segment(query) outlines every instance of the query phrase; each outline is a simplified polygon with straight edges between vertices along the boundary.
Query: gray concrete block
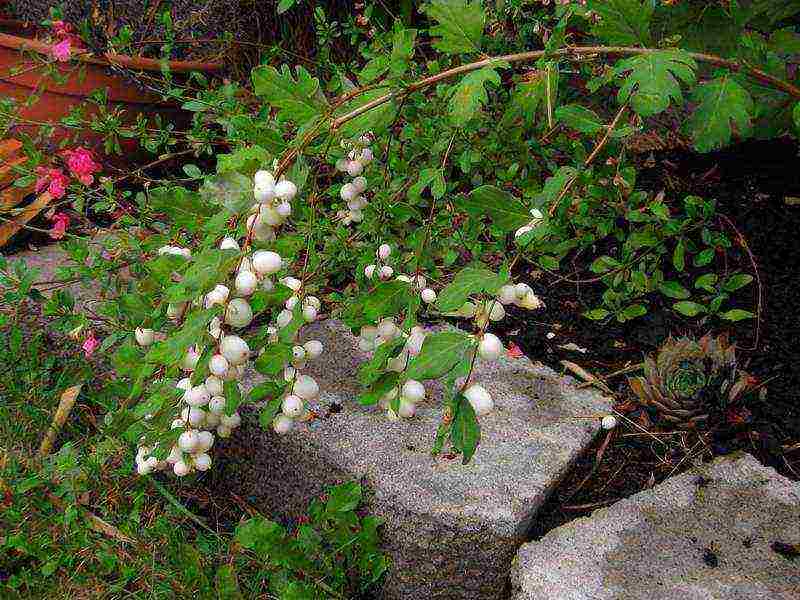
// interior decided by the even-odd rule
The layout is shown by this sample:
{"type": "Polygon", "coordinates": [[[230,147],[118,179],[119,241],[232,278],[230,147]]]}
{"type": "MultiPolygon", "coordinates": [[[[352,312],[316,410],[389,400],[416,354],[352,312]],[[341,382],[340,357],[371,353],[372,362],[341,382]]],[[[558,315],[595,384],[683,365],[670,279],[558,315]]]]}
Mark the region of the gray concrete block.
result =
{"type": "Polygon", "coordinates": [[[540,540],[522,546],[515,561],[512,572],[513,600],[670,600],[674,599],[721,600],[797,600],[800,596],[800,559],[790,560],[771,549],[773,541],[800,543],[800,484],[788,480],[747,454],[734,457],[723,457],[606,508],[552,530],[540,540]]]}
{"type": "Polygon", "coordinates": [[[368,357],[358,350],[355,338],[341,324],[326,322],[309,327],[305,338],[322,340],[326,352],[308,369],[321,385],[321,404],[340,403],[344,409],[283,437],[259,429],[254,410],[218,457],[220,485],[245,497],[268,516],[299,517],[310,498],[321,493],[327,485],[353,479],[361,480],[368,496],[367,509],[386,520],[383,539],[394,564],[385,587],[385,598],[490,599],[504,597],[512,557],[525,536],[537,511],[578,455],[598,432],[598,417],[609,409],[608,401],[593,391],[574,389],[574,381],[524,359],[479,363],[475,378],[490,390],[497,406],[493,413],[481,418],[482,440],[474,459],[465,467],[458,458],[432,457],[430,451],[441,414],[441,391],[428,386],[429,394],[414,419],[391,422],[377,409],[360,407],[355,401],[359,388],[355,376],[359,364],[368,357]]]}

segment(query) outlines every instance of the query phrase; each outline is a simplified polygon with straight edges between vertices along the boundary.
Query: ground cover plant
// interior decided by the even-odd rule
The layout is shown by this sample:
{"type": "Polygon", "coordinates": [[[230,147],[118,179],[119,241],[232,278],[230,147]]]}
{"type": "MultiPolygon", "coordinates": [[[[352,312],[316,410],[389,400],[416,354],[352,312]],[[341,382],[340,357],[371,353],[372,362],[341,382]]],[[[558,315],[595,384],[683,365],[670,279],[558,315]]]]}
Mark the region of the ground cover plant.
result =
{"type": "MultiPolygon", "coordinates": [[[[62,276],[100,283],[109,299],[89,314],[76,312],[67,293],[46,302],[88,354],[106,355],[113,365],[114,393],[104,407],[104,432],[135,447],[135,471],[148,477],[158,470],[192,478],[213,467],[213,443],[239,425],[242,405],[257,404],[262,426],[288,435],[319,412],[319,387],[303,368],[326,350],[315,340],[298,343],[304,327],[326,313],[341,317],[373,357],[359,371],[361,405],[379,406],[390,419],[412,418],[430,380],[445,381],[440,424],[431,452],[448,448],[468,462],[480,446],[480,417],[493,409],[492,391],[471,378],[476,360],[496,360],[505,349],[495,332],[509,312],[543,310],[549,297],[535,291],[533,273],[600,285],[602,292],[582,316],[588,321],[632,323],[660,304],[709,328],[761,318],[761,292],[756,263],[728,260],[740,241],[719,216],[714,198],[642,188],[634,150],[637,141],[671,119],[683,121],[679,136],[699,152],[710,152],[742,139],[796,135],[800,124],[798,9],[788,2],[664,3],[634,0],[561,3],[545,7],[532,2],[482,3],[477,0],[436,0],[422,5],[414,21],[397,18],[383,30],[357,37],[351,57],[317,65],[263,64],[253,69],[249,82],[216,85],[198,77],[179,83],[167,75],[166,93],[194,115],[191,128],[182,132],[142,121],[129,128],[108,112],[84,121],[78,114],[61,125],[77,129],[89,123],[107,135],[105,151],[114,152],[121,137],[136,138],[159,157],[145,168],[96,181],[77,178],[63,185],[64,207],[115,216],[109,234],[92,243],[65,231],[64,248],[81,267],[63,270],[62,276]],[[269,379],[246,394],[241,384],[247,364],[269,379]],[[447,319],[460,327],[426,335],[422,323],[447,319]],[[159,177],[154,168],[184,158],[178,175],[159,177]],[[130,179],[146,183],[140,188],[124,187],[130,179]]],[[[5,284],[29,296],[31,274],[4,266],[5,284]]],[[[46,156],[27,138],[28,177],[35,177],[46,156]]],[[[14,107],[4,104],[11,128],[14,107]]]]}

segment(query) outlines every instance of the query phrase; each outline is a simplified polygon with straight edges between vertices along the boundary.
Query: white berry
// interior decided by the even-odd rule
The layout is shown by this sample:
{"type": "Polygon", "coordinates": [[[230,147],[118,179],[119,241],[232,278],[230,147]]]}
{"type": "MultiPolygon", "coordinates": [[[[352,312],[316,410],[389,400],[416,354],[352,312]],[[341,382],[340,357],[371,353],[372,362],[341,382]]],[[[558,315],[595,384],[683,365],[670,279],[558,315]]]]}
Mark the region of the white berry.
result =
{"type": "Polygon", "coordinates": [[[324,348],[322,342],[315,340],[311,340],[306,342],[303,346],[307,354],[310,359],[314,359],[318,357],[322,354],[324,348]]]}
{"type": "Polygon", "coordinates": [[[422,289],[421,296],[422,299],[426,304],[430,304],[436,301],[437,297],[436,293],[433,289],[429,288],[422,289]]]}
{"type": "Polygon", "coordinates": [[[246,300],[242,298],[235,298],[229,302],[225,314],[225,322],[235,328],[241,328],[245,327],[251,323],[253,318],[252,309],[246,300]]]}
{"type": "Polygon", "coordinates": [[[233,250],[240,251],[240,246],[236,239],[231,237],[227,236],[221,240],[219,247],[220,250],[233,250]]]}
{"type": "Polygon", "coordinates": [[[199,471],[207,471],[211,466],[212,462],[211,457],[205,453],[201,453],[194,456],[193,460],[195,468],[199,471]]]}
{"type": "Polygon", "coordinates": [[[494,402],[486,389],[479,384],[474,384],[464,391],[464,395],[470,403],[473,409],[477,415],[482,415],[486,414],[492,410],[494,406],[494,402]]]}
{"type": "Polygon", "coordinates": [[[209,361],[209,369],[212,374],[220,378],[224,378],[227,375],[230,365],[227,359],[222,354],[215,354],[209,361]]]}
{"type": "Polygon", "coordinates": [[[292,394],[285,396],[282,402],[282,411],[285,416],[292,418],[296,418],[303,414],[304,408],[304,402],[299,396],[292,394]]]}
{"type": "Polygon", "coordinates": [[[299,376],[298,376],[294,383],[292,390],[294,394],[306,400],[311,400],[317,397],[319,393],[319,388],[317,382],[310,376],[304,374],[299,376]]]}
{"type": "Polygon", "coordinates": [[[273,422],[273,428],[275,432],[281,435],[287,434],[293,429],[294,425],[294,421],[290,418],[282,414],[277,416],[273,422]]]}
{"type": "Polygon", "coordinates": [[[153,329],[136,328],[135,333],[135,338],[137,342],[140,346],[145,347],[150,345],[154,343],[155,337],[155,333],[153,329]]]}
{"type": "Polygon", "coordinates": [[[615,416],[611,415],[607,415],[602,418],[601,425],[604,430],[609,430],[614,428],[617,424],[617,420],[615,416]]]}
{"type": "Polygon", "coordinates": [[[240,271],[236,276],[234,285],[237,294],[241,296],[249,296],[258,288],[258,278],[253,272],[244,270],[246,271],[240,271]]]}
{"type": "Polygon", "coordinates": [[[178,445],[181,450],[188,453],[193,452],[199,443],[198,433],[194,430],[189,430],[182,432],[178,439],[178,445]]]}
{"type": "Polygon", "coordinates": [[[422,401],[425,397],[425,389],[422,383],[413,379],[409,379],[404,383],[401,394],[401,396],[410,402],[414,403],[422,401]]]}
{"type": "Polygon", "coordinates": [[[205,385],[201,384],[190,389],[185,393],[184,397],[187,404],[192,407],[200,407],[208,403],[211,397],[205,385]]]}
{"type": "Polygon", "coordinates": [[[262,251],[254,252],[252,259],[253,267],[258,275],[266,275],[273,274],[281,270],[282,266],[282,259],[277,253],[270,251],[262,251]]]}
{"type": "Polygon", "coordinates": [[[485,360],[490,361],[496,360],[501,356],[503,349],[502,344],[498,337],[490,333],[485,333],[479,344],[478,349],[479,356],[485,360]]]}
{"type": "Polygon", "coordinates": [[[282,180],[275,185],[275,192],[277,196],[283,200],[290,201],[296,196],[297,192],[297,186],[292,182],[288,180],[282,180]]]}
{"type": "Polygon", "coordinates": [[[235,366],[245,363],[249,357],[250,351],[249,347],[243,339],[235,335],[225,335],[220,342],[220,352],[230,364],[235,366]]]}

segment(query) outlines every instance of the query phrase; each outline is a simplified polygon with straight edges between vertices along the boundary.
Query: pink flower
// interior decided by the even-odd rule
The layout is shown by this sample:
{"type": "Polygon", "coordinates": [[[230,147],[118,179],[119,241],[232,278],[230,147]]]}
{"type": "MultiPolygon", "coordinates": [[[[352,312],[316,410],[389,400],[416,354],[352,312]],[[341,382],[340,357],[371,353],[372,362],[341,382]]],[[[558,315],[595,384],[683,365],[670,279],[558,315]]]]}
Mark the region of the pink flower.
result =
{"type": "Polygon", "coordinates": [[[100,343],[94,336],[94,332],[90,331],[87,337],[82,345],[86,358],[90,358],[98,347],[99,347],[100,343]]]}
{"type": "Polygon", "coordinates": [[[66,188],[69,183],[69,178],[65,175],[61,169],[43,167],[39,166],[36,170],[38,176],[35,187],[36,194],[46,189],[53,199],[58,199],[64,196],[66,188]]]}
{"type": "Polygon", "coordinates": [[[70,58],[72,53],[71,38],[66,37],[51,47],[51,52],[55,59],[60,62],[67,62],[70,58]]]}
{"type": "Polygon", "coordinates": [[[95,161],[91,152],[84,148],[79,148],[75,150],[68,150],[64,152],[68,168],[71,172],[79,181],[85,185],[91,185],[94,180],[93,174],[101,170],[101,165],[95,161]]]}
{"type": "Polygon", "coordinates": [[[62,212],[58,212],[51,218],[53,225],[49,233],[50,237],[53,239],[63,239],[70,222],[69,216],[62,212]]]}

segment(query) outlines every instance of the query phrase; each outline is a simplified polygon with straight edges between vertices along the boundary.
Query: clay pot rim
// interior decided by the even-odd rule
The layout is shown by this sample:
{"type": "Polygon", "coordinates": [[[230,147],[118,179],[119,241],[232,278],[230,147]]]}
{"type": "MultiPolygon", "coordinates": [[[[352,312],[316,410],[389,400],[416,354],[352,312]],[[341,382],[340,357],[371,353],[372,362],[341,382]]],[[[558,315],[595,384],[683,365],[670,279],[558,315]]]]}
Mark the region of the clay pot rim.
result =
{"type": "MultiPolygon", "coordinates": [[[[105,66],[116,66],[128,68],[133,70],[161,72],[161,61],[155,59],[143,57],[135,57],[106,52],[102,57],[92,55],[89,51],[85,50],[74,54],[73,58],[81,62],[105,66]]],[[[0,47],[4,47],[19,51],[26,50],[49,56],[51,53],[49,45],[38,40],[11,34],[0,32],[0,47]]],[[[177,73],[187,73],[193,71],[200,71],[208,73],[215,73],[223,70],[225,64],[218,62],[190,61],[170,60],[168,63],[172,72],[177,73]]],[[[0,19],[0,27],[8,27],[18,30],[24,30],[30,27],[23,22],[12,19],[0,19]]]]}

